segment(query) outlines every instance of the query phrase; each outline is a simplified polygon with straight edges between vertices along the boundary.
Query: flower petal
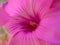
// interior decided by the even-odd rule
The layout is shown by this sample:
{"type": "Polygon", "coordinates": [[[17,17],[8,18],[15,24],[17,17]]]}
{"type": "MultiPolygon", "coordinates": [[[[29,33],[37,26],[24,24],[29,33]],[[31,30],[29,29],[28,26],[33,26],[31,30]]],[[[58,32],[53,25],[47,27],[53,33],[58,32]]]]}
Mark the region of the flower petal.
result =
{"type": "Polygon", "coordinates": [[[9,14],[14,15],[17,10],[22,8],[22,6],[25,6],[26,1],[24,0],[8,0],[8,5],[6,6],[6,10],[9,14]]]}
{"type": "MultiPolygon", "coordinates": [[[[55,45],[55,44],[50,43],[43,40],[37,38],[35,32],[33,33],[24,34],[24,32],[19,32],[13,35],[9,40],[7,43],[7,45],[17,45],[18,44],[18,45],[55,45]]],[[[57,44],[56,45],[57,45],[57,44]]]]}
{"type": "Polygon", "coordinates": [[[7,25],[5,25],[7,29],[10,34],[15,34],[17,32],[22,30],[20,24],[19,25],[20,22],[18,20],[10,19],[8,23],[5,24],[7,25]]]}
{"type": "MultiPolygon", "coordinates": [[[[46,11],[51,5],[51,3],[54,1],[52,0],[8,0],[8,5],[6,6],[6,10],[11,16],[16,15],[17,11],[19,11],[20,16],[21,14],[21,10],[22,12],[22,13],[26,13],[26,10],[30,15],[33,14],[35,11],[35,13],[39,12],[37,13],[42,13],[46,11]]],[[[25,16],[25,15],[24,14],[24,16],[25,16]]]]}
{"type": "Polygon", "coordinates": [[[47,41],[54,43],[60,43],[60,11],[57,11],[57,10],[53,12],[50,12],[46,15],[49,15],[43,19],[42,20],[40,23],[40,25],[37,30],[36,33],[38,37],[39,38],[40,38],[47,41]]]}
{"type": "Polygon", "coordinates": [[[7,22],[9,18],[9,16],[5,11],[3,7],[0,7],[0,26],[1,26],[7,22]]]}
{"type": "Polygon", "coordinates": [[[30,33],[26,34],[23,32],[19,32],[14,35],[13,36],[10,40],[11,41],[7,43],[9,43],[9,45],[40,45],[40,43],[35,35],[35,34],[30,33]]]}
{"type": "Polygon", "coordinates": [[[51,8],[60,8],[60,0],[54,0],[53,4],[52,4],[51,8]]]}

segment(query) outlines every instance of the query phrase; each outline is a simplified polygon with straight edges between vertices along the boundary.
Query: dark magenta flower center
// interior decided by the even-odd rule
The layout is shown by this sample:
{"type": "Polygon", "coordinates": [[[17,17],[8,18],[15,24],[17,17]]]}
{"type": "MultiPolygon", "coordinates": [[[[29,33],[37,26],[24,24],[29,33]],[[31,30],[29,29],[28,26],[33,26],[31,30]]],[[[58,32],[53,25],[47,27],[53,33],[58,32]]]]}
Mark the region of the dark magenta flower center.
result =
{"type": "Polygon", "coordinates": [[[40,18],[38,14],[35,14],[33,17],[29,15],[30,19],[26,18],[27,17],[23,17],[19,16],[23,19],[25,19],[21,21],[20,24],[21,25],[23,30],[25,31],[23,32],[31,32],[36,31],[34,30],[38,27],[40,20],[40,18]]]}

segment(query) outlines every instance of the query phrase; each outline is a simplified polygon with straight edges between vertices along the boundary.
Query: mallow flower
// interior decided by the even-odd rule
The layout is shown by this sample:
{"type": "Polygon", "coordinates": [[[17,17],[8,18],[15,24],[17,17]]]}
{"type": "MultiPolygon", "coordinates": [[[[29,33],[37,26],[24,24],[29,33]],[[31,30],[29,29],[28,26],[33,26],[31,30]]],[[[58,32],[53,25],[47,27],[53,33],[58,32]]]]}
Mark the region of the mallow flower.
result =
{"type": "Polygon", "coordinates": [[[39,44],[44,45],[50,45],[48,44],[43,44],[44,42],[41,44],[40,40],[44,40],[51,43],[59,44],[60,42],[60,0],[8,0],[8,4],[5,6],[5,10],[9,15],[10,16],[12,17],[8,22],[6,25],[7,30],[8,28],[9,34],[11,37],[10,36],[8,43],[7,41],[8,45],[41,45],[39,44]]]}

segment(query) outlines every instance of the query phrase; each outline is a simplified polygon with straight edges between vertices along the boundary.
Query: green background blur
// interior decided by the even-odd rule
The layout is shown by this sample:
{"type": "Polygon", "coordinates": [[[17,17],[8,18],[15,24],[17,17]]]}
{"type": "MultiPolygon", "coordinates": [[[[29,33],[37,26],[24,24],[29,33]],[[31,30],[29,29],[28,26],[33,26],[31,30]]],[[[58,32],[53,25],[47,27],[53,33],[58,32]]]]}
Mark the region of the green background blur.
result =
{"type": "Polygon", "coordinates": [[[5,2],[7,1],[5,0],[0,0],[0,6],[5,2]]]}

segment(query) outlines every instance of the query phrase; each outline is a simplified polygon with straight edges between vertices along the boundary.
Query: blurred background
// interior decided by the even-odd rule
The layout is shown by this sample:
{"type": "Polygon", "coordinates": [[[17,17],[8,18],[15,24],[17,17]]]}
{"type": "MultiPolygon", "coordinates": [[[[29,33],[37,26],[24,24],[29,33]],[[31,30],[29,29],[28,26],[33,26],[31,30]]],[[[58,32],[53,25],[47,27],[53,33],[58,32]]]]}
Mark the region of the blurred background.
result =
{"type": "Polygon", "coordinates": [[[0,6],[3,6],[1,5],[7,1],[5,0],[0,0],[0,6]]]}

